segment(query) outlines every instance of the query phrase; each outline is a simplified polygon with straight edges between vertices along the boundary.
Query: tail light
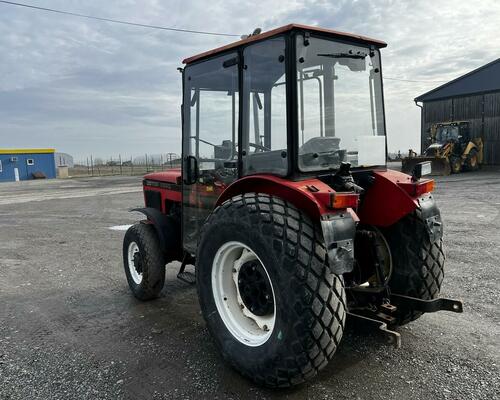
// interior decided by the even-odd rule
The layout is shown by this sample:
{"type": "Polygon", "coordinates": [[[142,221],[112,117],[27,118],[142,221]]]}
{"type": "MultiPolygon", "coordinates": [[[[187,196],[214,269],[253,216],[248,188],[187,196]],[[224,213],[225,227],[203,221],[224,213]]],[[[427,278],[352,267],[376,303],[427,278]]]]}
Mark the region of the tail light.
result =
{"type": "Polygon", "coordinates": [[[398,185],[406,191],[410,196],[415,197],[419,197],[422,195],[433,191],[435,186],[435,180],[423,180],[425,181],[420,181],[408,183],[398,183],[398,185]]]}
{"type": "Polygon", "coordinates": [[[359,199],[359,195],[354,193],[340,193],[334,192],[336,193],[330,192],[330,207],[336,209],[357,208],[359,199]]]}
{"type": "Polygon", "coordinates": [[[319,191],[313,192],[314,197],[322,204],[328,208],[332,209],[336,209],[357,208],[359,200],[359,195],[355,193],[351,192],[347,193],[341,193],[330,191],[321,191],[317,190],[319,191]]]}

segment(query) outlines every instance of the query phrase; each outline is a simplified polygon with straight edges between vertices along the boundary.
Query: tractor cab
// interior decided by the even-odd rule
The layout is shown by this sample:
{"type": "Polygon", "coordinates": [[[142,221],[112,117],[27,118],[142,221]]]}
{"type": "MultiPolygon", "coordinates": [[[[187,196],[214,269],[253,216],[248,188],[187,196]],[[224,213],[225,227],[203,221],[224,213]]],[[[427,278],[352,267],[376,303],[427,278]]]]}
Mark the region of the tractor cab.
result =
{"type": "Polygon", "coordinates": [[[184,244],[193,251],[201,224],[212,210],[218,197],[233,181],[250,175],[265,174],[297,180],[319,175],[331,174],[338,170],[342,162],[349,162],[354,170],[385,165],[386,147],[380,52],[385,43],[364,37],[299,25],[289,25],[183,60],[186,65],[183,71],[183,210],[184,244]]]}
{"type": "Polygon", "coordinates": [[[434,124],[431,128],[431,141],[439,144],[443,145],[449,142],[453,142],[457,143],[464,142],[466,143],[470,141],[470,123],[467,121],[457,121],[455,122],[450,122],[434,124]]]}

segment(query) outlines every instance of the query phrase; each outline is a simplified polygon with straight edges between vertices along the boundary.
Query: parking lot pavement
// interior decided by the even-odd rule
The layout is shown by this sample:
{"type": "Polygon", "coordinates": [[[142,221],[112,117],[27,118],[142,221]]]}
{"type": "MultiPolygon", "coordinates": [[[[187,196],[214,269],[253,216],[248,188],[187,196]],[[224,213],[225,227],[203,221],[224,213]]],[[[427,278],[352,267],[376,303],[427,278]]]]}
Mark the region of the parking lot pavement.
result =
{"type": "Polygon", "coordinates": [[[121,261],[123,230],[108,227],[131,224],[140,216],[127,212],[131,207],[142,205],[141,178],[99,178],[0,185],[0,399],[97,399],[137,398],[160,399],[305,399],[500,399],[500,294],[500,171],[490,170],[438,179],[435,195],[444,219],[447,254],[446,275],[441,295],[464,299],[464,314],[440,313],[427,315],[401,329],[402,347],[397,350],[387,346],[376,332],[360,332],[348,329],[334,358],[326,369],[310,383],[289,390],[272,391],[256,387],[229,368],[215,351],[200,313],[195,288],[175,279],[177,263],[169,266],[163,295],[159,300],[143,303],[136,301],[128,290],[121,261]]]}

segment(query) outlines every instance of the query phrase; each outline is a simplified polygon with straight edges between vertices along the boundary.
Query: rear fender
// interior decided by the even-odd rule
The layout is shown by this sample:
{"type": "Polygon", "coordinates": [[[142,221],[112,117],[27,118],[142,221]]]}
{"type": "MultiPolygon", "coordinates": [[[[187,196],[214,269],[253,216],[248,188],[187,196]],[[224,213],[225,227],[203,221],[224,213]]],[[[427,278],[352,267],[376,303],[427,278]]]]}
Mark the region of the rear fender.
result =
{"type": "Polygon", "coordinates": [[[374,183],[367,190],[358,212],[361,223],[383,227],[388,227],[416,209],[419,205],[418,201],[419,195],[411,196],[409,193],[408,187],[414,186],[409,175],[397,171],[389,170],[384,171],[373,171],[374,183]]]}
{"type": "Polygon", "coordinates": [[[428,194],[418,199],[419,209],[420,207],[422,219],[425,221],[428,234],[431,242],[435,242],[442,238],[443,234],[443,226],[441,218],[440,212],[432,195],[428,194]]]}
{"type": "Polygon", "coordinates": [[[353,270],[354,258],[354,240],[356,223],[360,220],[352,208],[334,209],[329,206],[331,196],[335,194],[334,190],[318,179],[310,179],[299,181],[292,181],[269,175],[252,175],[238,180],[229,186],[220,196],[216,203],[217,207],[225,201],[237,195],[250,192],[264,193],[278,197],[289,202],[299,209],[305,212],[312,220],[317,222],[321,227],[328,255],[329,267],[332,272],[339,275],[353,270]]]}
{"type": "Polygon", "coordinates": [[[180,259],[182,253],[181,234],[181,229],[180,222],[174,216],[166,215],[154,208],[147,207],[145,208],[140,208],[132,209],[131,211],[143,213],[147,218],[147,222],[153,224],[159,239],[161,248],[168,257],[168,261],[171,261],[180,259]]]}

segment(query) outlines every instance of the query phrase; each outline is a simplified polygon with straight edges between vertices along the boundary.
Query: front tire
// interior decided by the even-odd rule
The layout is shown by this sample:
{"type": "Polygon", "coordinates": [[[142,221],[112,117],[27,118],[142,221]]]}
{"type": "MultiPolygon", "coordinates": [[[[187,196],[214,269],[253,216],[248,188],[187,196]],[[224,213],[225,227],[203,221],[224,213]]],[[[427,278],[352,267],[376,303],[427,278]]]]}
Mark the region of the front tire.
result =
{"type": "Polygon", "coordinates": [[[316,375],[331,359],[342,337],[346,316],[345,295],[342,278],[331,273],[327,264],[327,255],[320,232],[303,213],[279,198],[264,194],[248,193],[232,198],[216,209],[205,223],[198,248],[197,261],[197,286],[201,309],[209,330],[221,354],[242,374],[259,384],[271,387],[285,387],[300,383],[316,375]]]}
{"type": "Polygon", "coordinates": [[[149,300],[158,297],[164,285],[165,279],[165,257],[162,251],[157,234],[153,225],[144,223],[136,223],[129,228],[125,235],[123,245],[123,257],[125,273],[129,286],[135,297],[141,300],[149,300]]]}

